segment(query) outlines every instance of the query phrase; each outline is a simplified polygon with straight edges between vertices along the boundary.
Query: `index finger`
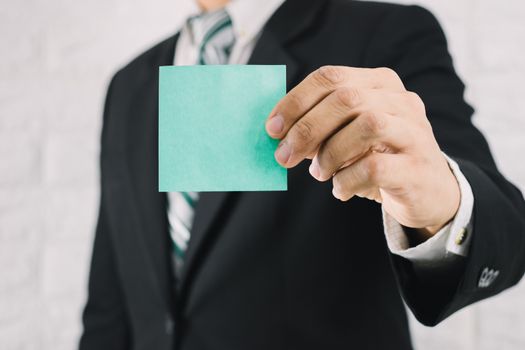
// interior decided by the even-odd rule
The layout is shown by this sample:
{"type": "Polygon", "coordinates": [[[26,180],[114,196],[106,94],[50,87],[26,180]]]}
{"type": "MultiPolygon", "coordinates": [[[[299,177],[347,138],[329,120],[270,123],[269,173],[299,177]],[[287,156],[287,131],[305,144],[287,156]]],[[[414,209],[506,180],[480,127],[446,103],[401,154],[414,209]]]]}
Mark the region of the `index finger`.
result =
{"type": "Polygon", "coordinates": [[[323,66],[310,74],[300,83],[287,94],[284,98],[279,101],[272,111],[266,123],[266,130],[271,137],[280,139],[284,137],[293,124],[329,94],[338,88],[348,86],[357,88],[380,89],[378,88],[394,91],[405,91],[404,86],[397,74],[389,68],[357,68],[341,66],[323,66]]]}

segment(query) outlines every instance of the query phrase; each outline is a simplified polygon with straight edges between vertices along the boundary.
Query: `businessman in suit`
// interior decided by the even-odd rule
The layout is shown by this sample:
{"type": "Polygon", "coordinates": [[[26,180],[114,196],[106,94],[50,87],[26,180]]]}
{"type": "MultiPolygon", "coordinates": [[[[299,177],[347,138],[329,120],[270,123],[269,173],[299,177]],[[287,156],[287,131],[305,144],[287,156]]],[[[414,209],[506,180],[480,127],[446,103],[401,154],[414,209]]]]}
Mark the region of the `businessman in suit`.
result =
{"type": "Polygon", "coordinates": [[[525,269],[525,204],[521,193],[498,172],[484,137],[471,123],[472,109],[463,99],[464,86],[455,73],[442,30],[433,16],[421,7],[343,0],[201,0],[179,33],[148,50],[119,71],[110,82],[105,106],[101,158],[101,202],[89,280],[89,295],[83,316],[84,329],[80,349],[412,349],[402,297],[420,322],[433,326],[460,308],[496,294],[520,281],[525,269]],[[288,192],[210,193],[158,193],[158,66],[174,64],[229,64],[286,64],[289,93],[276,105],[262,128],[281,142],[275,153],[276,162],[289,169],[288,192]]]}

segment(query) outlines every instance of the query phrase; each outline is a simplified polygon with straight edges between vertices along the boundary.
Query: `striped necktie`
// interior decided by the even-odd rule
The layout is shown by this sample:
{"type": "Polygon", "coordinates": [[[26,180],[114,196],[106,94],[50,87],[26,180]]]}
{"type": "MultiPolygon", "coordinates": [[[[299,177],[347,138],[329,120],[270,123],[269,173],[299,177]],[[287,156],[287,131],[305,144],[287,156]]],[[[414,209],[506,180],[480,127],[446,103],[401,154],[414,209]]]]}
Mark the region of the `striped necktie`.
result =
{"type": "MultiPolygon", "coordinates": [[[[235,40],[231,19],[225,10],[221,9],[220,11],[208,12],[198,16],[190,18],[188,22],[189,28],[192,32],[195,42],[199,43],[199,54],[198,63],[203,65],[206,64],[226,64],[234,44],[235,40]]],[[[190,234],[193,221],[195,206],[198,200],[198,193],[190,192],[173,192],[169,194],[168,218],[170,235],[173,243],[173,250],[174,270],[176,278],[180,278],[186,251],[190,238],[190,234]]]]}

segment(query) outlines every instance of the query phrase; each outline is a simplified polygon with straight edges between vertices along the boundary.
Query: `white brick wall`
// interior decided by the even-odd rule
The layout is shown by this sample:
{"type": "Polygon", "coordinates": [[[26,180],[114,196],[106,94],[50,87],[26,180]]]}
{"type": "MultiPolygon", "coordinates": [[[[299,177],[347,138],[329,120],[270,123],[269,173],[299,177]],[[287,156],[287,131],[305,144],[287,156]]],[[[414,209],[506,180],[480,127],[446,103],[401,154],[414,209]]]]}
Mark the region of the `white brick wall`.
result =
{"type": "MultiPolygon", "coordinates": [[[[148,46],[173,32],[184,15],[188,0],[96,0],[86,1],[48,0],[19,0],[0,3],[0,323],[0,349],[74,349],[80,330],[80,313],[85,297],[85,287],[98,199],[98,142],[103,98],[108,80],[113,71],[148,46]]],[[[524,53],[525,29],[522,19],[525,13],[525,3],[517,0],[501,2],[481,0],[426,0],[419,2],[434,11],[446,29],[459,72],[469,85],[467,97],[477,108],[476,122],[487,136],[503,172],[525,191],[525,169],[519,160],[525,152],[525,104],[521,98],[525,73],[524,53]]],[[[525,283],[510,291],[460,312],[436,328],[428,329],[413,322],[414,340],[418,349],[525,349],[525,283]]]]}

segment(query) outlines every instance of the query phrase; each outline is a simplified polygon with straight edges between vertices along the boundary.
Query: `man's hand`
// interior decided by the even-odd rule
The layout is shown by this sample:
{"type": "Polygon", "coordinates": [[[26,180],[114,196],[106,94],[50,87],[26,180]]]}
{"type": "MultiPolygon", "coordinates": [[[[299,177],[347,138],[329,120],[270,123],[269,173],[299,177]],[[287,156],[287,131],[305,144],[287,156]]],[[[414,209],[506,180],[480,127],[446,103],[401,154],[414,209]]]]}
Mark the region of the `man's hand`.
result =
{"type": "Polygon", "coordinates": [[[316,180],[323,181],[333,179],[333,196],[345,202],[354,196],[364,197],[382,203],[384,210],[406,227],[416,228],[428,238],[434,234],[454,217],[459,207],[460,197],[459,185],[436,141],[426,115],[425,106],[417,94],[407,91],[398,75],[388,68],[367,69],[331,66],[325,66],[312,73],[281,100],[272,111],[265,126],[270,137],[282,139],[275,153],[276,160],[284,167],[292,168],[306,158],[312,159],[310,173],[316,180]]]}

